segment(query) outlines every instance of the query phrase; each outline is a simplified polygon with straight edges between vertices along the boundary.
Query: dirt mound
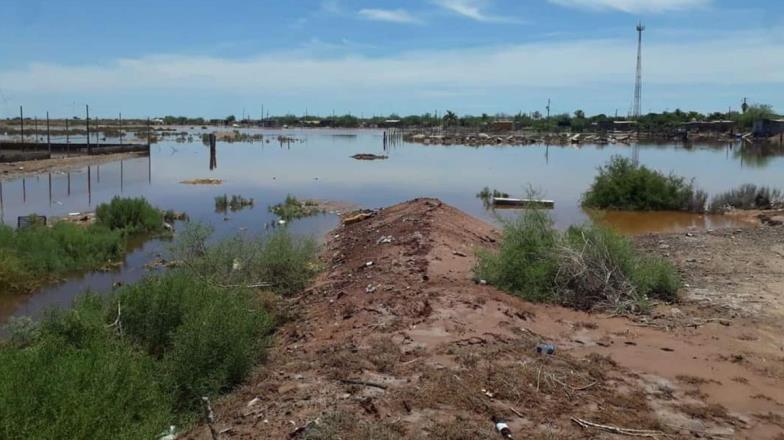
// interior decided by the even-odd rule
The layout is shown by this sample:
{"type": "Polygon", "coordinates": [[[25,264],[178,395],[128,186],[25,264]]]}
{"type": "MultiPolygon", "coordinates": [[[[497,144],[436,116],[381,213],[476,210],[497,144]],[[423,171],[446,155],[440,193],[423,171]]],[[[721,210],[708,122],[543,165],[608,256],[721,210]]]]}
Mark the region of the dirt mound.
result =
{"type": "MultiPolygon", "coordinates": [[[[491,418],[506,419],[516,438],[543,439],[617,438],[617,427],[654,437],[661,431],[671,438],[733,438],[736,430],[750,424],[719,405],[707,405],[701,398],[700,393],[638,370],[627,369],[601,351],[611,344],[602,338],[629,338],[629,347],[640,342],[631,341],[632,321],[572,311],[557,307],[533,305],[471,280],[476,248],[494,246],[499,235],[488,225],[434,199],[418,199],[385,209],[335,230],[323,254],[327,268],[316,284],[294,301],[289,322],[279,330],[267,360],[247,385],[216,405],[217,427],[223,438],[316,439],[500,439],[491,418]],[[539,353],[536,346],[547,341],[556,343],[554,354],[539,353]]],[[[646,327],[661,334],[653,348],[660,354],[674,336],[646,327]]],[[[210,438],[207,429],[199,426],[187,438],[210,438]]]]}

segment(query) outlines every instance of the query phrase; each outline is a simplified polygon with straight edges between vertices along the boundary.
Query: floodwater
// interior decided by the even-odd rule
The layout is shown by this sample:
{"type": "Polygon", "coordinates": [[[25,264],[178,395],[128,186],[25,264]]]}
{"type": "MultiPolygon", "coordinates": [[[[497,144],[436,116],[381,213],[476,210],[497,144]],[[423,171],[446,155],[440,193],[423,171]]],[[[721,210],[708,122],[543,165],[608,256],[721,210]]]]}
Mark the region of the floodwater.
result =
{"type": "MultiPolygon", "coordinates": [[[[246,130],[253,134],[265,134],[265,141],[234,143],[218,142],[215,158],[210,157],[210,149],[199,141],[202,130],[191,130],[197,142],[187,143],[164,140],[152,147],[150,156],[84,168],[70,173],[47,173],[0,183],[0,221],[15,226],[17,217],[33,213],[60,217],[72,212],[87,212],[116,195],[145,197],[158,207],[186,212],[192,220],[213,225],[217,237],[238,233],[250,235],[264,234],[276,218],[266,209],[291,194],[300,197],[351,203],[366,208],[382,207],[421,196],[436,197],[471,214],[493,222],[514,214],[508,210],[498,213],[487,210],[475,195],[485,186],[523,197],[531,187],[544,197],[556,201],[552,216],[558,228],[594,219],[629,234],[736,226],[740,220],[727,217],[671,213],[585,213],[579,205],[581,194],[589,187],[597,168],[614,155],[634,157],[648,167],[689,177],[711,195],[747,183],[784,187],[784,152],[742,149],[737,145],[683,147],[674,145],[544,146],[497,146],[476,148],[461,146],[427,146],[401,142],[384,144],[382,130],[246,130]],[[238,194],[255,200],[255,207],[226,214],[214,211],[214,196],[238,194]],[[181,180],[213,177],[225,181],[222,185],[184,185],[181,180]],[[360,152],[388,155],[387,160],[361,161],[349,157],[360,152]],[[279,134],[298,139],[294,142],[278,142],[279,134]]],[[[125,266],[117,272],[85,274],[26,298],[0,295],[0,322],[15,315],[39,316],[46,307],[68,305],[75,295],[88,289],[101,292],[109,291],[114,283],[136,281],[145,274],[144,264],[166,250],[166,244],[156,240],[141,244],[128,254],[125,266]]],[[[321,237],[337,224],[337,217],[329,214],[295,221],[288,226],[294,233],[321,237]]]]}

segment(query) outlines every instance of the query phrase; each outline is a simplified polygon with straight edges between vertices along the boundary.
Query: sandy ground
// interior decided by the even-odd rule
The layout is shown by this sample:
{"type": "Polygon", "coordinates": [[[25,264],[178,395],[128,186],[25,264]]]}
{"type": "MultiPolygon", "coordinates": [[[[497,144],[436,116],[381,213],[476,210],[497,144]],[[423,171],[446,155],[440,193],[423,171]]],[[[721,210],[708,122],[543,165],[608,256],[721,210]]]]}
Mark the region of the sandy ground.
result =
{"type": "MultiPolygon", "coordinates": [[[[784,226],[643,237],[637,239],[641,249],[673,258],[687,282],[680,304],[659,306],[652,316],[633,318],[578,312],[560,307],[531,304],[470,279],[477,249],[495,247],[498,236],[492,227],[434,199],[418,199],[379,211],[367,220],[337,228],[323,253],[327,269],[310,289],[283,305],[288,320],[277,333],[267,359],[245,386],[215,404],[217,429],[223,439],[497,439],[492,417],[507,419],[515,439],[592,439],[629,438],[594,425],[577,425],[576,418],[595,424],[643,431],[624,431],[649,438],[784,439],[784,341],[781,337],[784,308],[784,226]],[[534,347],[543,342],[556,344],[555,354],[539,354],[534,347]]],[[[209,430],[201,425],[184,438],[210,439],[209,430]]]]}
{"type": "Polygon", "coordinates": [[[132,152],[126,153],[118,153],[102,155],[65,157],[40,160],[16,162],[4,163],[0,163],[0,180],[8,180],[49,171],[66,171],[81,168],[90,165],[94,165],[126,159],[138,157],[146,157],[146,153],[132,152]]]}

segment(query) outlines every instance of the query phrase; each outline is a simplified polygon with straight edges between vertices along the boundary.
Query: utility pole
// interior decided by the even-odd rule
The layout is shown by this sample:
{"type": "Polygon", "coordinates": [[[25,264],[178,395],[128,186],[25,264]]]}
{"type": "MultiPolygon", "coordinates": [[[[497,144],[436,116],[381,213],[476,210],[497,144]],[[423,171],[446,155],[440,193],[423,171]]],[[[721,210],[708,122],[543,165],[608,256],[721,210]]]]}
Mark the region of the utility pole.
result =
{"type": "Polygon", "coordinates": [[[547,119],[551,118],[550,117],[551,101],[549,97],[548,100],[546,108],[547,119]]]}
{"type": "Polygon", "coordinates": [[[87,147],[88,155],[92,155],[92,148],[90,142],[90,136],[89,115],[89,105],[86,105],[86,129],[87,147]]]}
{"type": "Polygon", "coordinates": [[[636,28],[638,35],[638,44],[637,59],[636,76],[634,96],[634,101],[632,113],[633,119],[638,119],[641,115],[641,100],[642,78],[642,54],[641,50],[642,40],[642,34],[645,29],[645,27],[640,21],[636,28]]]}

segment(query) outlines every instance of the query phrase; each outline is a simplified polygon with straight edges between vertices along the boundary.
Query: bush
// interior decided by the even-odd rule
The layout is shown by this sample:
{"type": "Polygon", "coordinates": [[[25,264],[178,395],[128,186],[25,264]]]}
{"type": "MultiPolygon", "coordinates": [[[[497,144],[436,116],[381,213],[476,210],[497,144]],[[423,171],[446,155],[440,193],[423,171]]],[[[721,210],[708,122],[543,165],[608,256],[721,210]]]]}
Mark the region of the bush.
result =
{"type": "Polygon", "coordinates": [[[288,195],[283,203],[276,204],[270,207],[269,211],[279,216],[282,220],[289,221],[296,219],[312,216],[323,213],[324,211],[319,205],[318,201],[308,200],[301,201],[292,195],[288,195]]]}
{"type": "Polygon", "coordinates": [[[319,268],[315,261],[317,247],[314,240],[294,238],[286,229],[278,229],[268,236],[260,239],[250,240],[239,236],[225,240],[213,246],[206,246],[211,230],[201,225],[191,225],[183,231],[173,247],[174,258],[185,262],[192,273],[212,284],[225,286],[236,285],[257,285],[262,284],[279,294],[290,294],[303,289],[317,272],[319,268]]]}
{"type": "Polygon", "coordinates": [[[120,307],[124,332],[131,340],[154,358],[161,362],[167,387],[179,409],[195,409],[201,396],[218,394],[241,382],[261,355],[266,336],[275,323],[250,290],[237,288],[223,289],[202,282],[186,271],[178,270],[162,276],[149,278],[138,284],[122,289],[117,297],[120,307]]]}
{"type": "Polygon", "coordinates": [[[712,199],[708,210],[713,213],[720,213],[735,209],[769,209],[778,207],[784,205],[784,195],[781,191],[767,187],[758,187],[752,184],[744,184],[737,188],[718,195],[712,199]]]}
{"type": "Polygon", "coordinates": [[[672,175],[666,176],[661,173],[636,164],[629,159],[619,156],[614,156],[609,163],[599,169],[599,173],[590,188],[583,196],[583,206],[591,208],[621,210],[653,211],[664,210],[698,212],[704,212],[707,195],[703,191],[696,189],[693,183],[681,177],[672,175]]]}
{"type": "Polygon", "coordinates": [[[61,221],[50,228],[45,226],[31,226],[16,231],[6,226],[0,225],[0,293],[24,293],[32,291],[44,283],[71,272],[98,268],[110,261],[120,257],[124,251],[125,245],[121,232],[110,230],[102,226],[94,225],[87,228],[61,221]]]}
{"type": "Polygon", "coordinates": [[[553,280],[557,271],[557,257],[554,250],[559,240],[558,233],[553,227],[550,217],[542,211],[530,211],[505,225],[499,253],[481,252],[476,272],[477,277],[487,280],[500,288],[511,292],[533,301],[547,301],[553,297],[553,280]]]}
{"type": "Polygon", "coordinates": [[[480,252],[476,275],[500,288],[532,301],[556,303],[583,310],[596,308],[630,312],[645,312],[651,298],[672,301],[676,299],[680,281],[677,271],[669,262],[640,255],[634,249],[629,240],[610,230],[593,225],[570,228],[562,234],[557,232],[546,214],[539,211],[530,211],[505,226],[499,252],[480,252]]]}
{"type": "Polygon", "coordinates": [[[225,212],[230,209],[233,212],[241,210],[245,208],[254,206],[254,200],[245,198],[240,195],[234,195],[230,198],[224,194],[225,195],[215,197],[215,212],[225,212]]]}
{"type": "Polygon", "coordinates": [[[125,439],[153,438],[173,421],[170,412],[170,400],[161,384],[154,379],[158,377],[154,363],[148,358],[120,340],[107,337],[100,302],[88,299],[83,301],[70,311],[51,316],[41,328],[41,333],[34,345],[27,348],[0,347],[0,362],[3,366],[0,382],[0,438],[56,440],[68,438],[125,439]]]}
{"type": "Polygon", "coordinates": [[[122,230],[128,233],[147,233],[160,232],[163,228],[163,216],[161,212],[152,206],[143,198],[126,198],[114,197],[109,204],[102,204],[97,207],[96,212],[97,223],[114,230],[122,230]]]}

